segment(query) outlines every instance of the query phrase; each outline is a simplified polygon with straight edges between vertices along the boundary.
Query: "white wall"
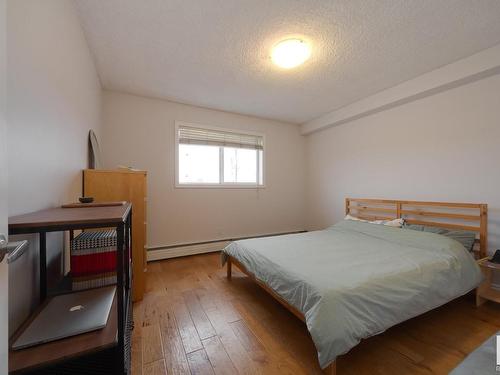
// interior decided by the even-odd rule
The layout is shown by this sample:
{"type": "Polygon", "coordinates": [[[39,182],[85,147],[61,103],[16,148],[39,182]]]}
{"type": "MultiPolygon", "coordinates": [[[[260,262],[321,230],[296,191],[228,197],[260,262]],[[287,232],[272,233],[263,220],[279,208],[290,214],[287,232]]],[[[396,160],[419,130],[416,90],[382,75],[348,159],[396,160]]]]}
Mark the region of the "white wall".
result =
{"type": "Polygon", "coordinates": [[[296,125],[261,119],[159,100],[105,91],[103,103],[103,130],[102,151],[105,165],[111,169],[120,164],[148,170],[148,223],[149,227],[148,246],[161,246],[233,237],[299,230],[304,229],[304,198],[305,194],[304,171],[304,141],[296,125]],[[179,120],[222,127],[260,132],[266,134],[265,177],[266,188],[262,189],[191,189],[174,187],[174,120],[179,120]]]}
{"type": "Polygon", "coordinates": [[[500,248],[500,74],[360,119],[307,136],[307,187],[308,229],[318,229],[330,225],[344,217],[344,197],[362,197],[487,203],[489,207],[489,251],[500,248]]]}
{"type": "MultiPolygon", "coordinates": [[[[73,2],[69,0],[8,0],[7,5],[7,114],[8,132],[9,214],[14,215],[53,206],[57,206],[64,202],[73,201],[81,194],[81,170],[87,166],[87,132],[92,128],[100,132],[101,87],[73,2]]],[[[62,236],[57,234],[50,237],[49,254],[52,272],[57,273],[61,267],[60,257],[62,245],[62,236]]],[[[35,237],[29,237],[32,247],[28,253],[32,257],[33,268],[27,271],[26,277],[37,271],[36,244],[35,237]]],[[[25,298],[37,296],[37,286],[33,284],[33,290],[22,291],[25,298]]],[[[16,298],[23,298],[20,293],[16,298]]]]}
{"type": "Polygon", "coordinates": [[[81,192],[81,169],[87,166],[87,133],[91,127],[99,131],[101,92],[100,84],[73,2],[69,0],[16,0],[8,2],[8,104],[9,142],[9,176],[11,187],[9,191],[10,214],[18,214],[55,205],[75,199],[81,192]]]}

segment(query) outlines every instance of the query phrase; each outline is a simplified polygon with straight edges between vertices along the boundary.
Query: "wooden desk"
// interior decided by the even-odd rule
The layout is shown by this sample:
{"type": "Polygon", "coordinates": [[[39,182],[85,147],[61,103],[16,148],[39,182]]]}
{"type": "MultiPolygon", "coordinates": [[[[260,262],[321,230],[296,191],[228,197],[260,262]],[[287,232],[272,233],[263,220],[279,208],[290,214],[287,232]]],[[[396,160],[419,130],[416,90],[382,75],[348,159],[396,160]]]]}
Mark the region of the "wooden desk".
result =
{"type": "Polygon", "coordinates": [[[75,229],[80,228],[83,226],[89,227],[101,226],[105,224],[110,226],[124,223],[131,209],[131,204],[127,203],[123,205],[96,207],[60,208],[61,207],[47,209],[21,215],[13,216],[9,218],[9,230],[12,234],[27,233],[32,233],[39,230],[50,231],[56,231],[63,227],[76,226],[75,229]]]}
{"type": "MultiPolygon", "coordinates": [[[[131,280],[131,250],[132,208],[130,202],[120,206],[77,208],[52,208],[9,218],[9,234],[17,234],[38,233],[40,244],[40,299],[42,308],[47,296],[46,232],[115,227],[117,232],[117,276],[116,295],[108,322],[106,327],[101,330],[79,335],[21,350],[9,351],[9,371],[13,373],[42,368],[52,373],[59,373],[60,367],[66,370],[72,366],[81,367],[82,363],[78,362],[84,356],[95,366],[97,359],[112,363],[113,372],[109,373],[125,374],[130,367],[130,331],[132,327],[131,280]],[[100,355],[105,349],[107,354],[100,355]],[[89,356],[94,355],[93,359],[89,356]]],[[[17,337],[27,325],[29,321],[13,336],[17,337]]]]}

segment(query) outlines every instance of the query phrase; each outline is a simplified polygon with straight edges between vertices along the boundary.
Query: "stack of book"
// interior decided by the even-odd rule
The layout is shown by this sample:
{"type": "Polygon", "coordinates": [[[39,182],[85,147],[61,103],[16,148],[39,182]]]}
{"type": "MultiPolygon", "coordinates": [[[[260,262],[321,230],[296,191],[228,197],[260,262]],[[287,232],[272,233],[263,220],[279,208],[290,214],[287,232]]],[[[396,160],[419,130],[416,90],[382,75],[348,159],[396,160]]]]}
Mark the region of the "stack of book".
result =
{"type": "Polygon", "coordinates": [[[76,236],[71,242],[71,264],[72,290],[81,290],[109,285],[116,284],[116,259],[117,241],[116,230],[108,230],[106,231],[85,231],[76,236]]]}

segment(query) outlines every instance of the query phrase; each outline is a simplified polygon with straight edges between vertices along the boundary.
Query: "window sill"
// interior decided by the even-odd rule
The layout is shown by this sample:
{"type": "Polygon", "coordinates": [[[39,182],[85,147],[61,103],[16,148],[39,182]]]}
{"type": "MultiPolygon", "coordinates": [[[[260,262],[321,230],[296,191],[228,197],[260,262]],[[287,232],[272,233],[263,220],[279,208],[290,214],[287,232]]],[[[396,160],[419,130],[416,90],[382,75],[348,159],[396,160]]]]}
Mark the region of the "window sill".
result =
{"type": "Polygon", "coordinates": [[[263,189],[267,186],[263,185],[253,185],[237,184],[239,185],[233,184],[175,184],[175,189],[263,189]]]}

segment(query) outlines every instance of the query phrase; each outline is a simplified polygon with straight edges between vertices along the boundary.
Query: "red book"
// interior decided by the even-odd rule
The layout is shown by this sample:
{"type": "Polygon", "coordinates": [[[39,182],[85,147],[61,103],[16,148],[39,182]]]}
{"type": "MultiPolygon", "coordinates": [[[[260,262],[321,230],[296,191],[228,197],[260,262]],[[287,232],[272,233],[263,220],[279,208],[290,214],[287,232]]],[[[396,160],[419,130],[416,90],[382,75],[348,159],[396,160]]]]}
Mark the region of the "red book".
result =
{"type": "Polygon", "coordinates": [[[116,270],[116,251],[110,251],[106,252],[81,255],[71,255],[71,274],[76,277],[81,276],[104,273],[107,272],[112,272],[116,270]]]}

